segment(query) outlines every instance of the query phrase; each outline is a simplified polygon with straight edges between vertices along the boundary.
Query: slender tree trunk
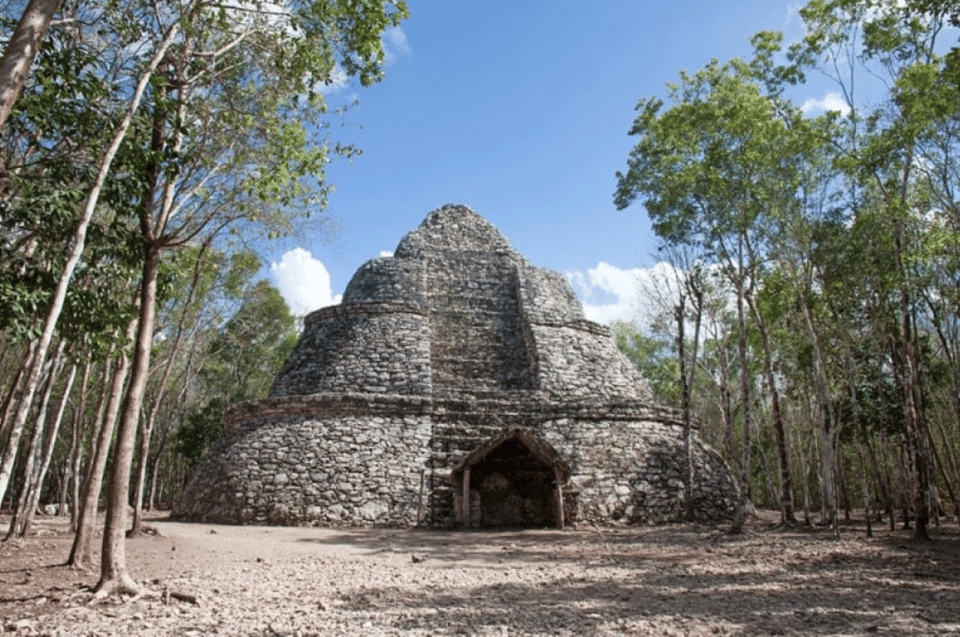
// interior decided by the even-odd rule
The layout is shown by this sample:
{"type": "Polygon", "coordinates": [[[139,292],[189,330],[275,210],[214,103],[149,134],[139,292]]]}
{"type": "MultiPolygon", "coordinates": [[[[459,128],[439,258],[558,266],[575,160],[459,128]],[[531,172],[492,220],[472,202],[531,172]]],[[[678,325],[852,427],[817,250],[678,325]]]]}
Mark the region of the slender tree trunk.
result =
{"type": "MultiPolygon", "coordinates": [[[[13,426],[18,438],[26,421],[43,365],[59,319],[73,274],[85,247],[86,234],[114,159],[138,109],[145,90],[154,73],[179,31],[179,23],[174,23],[168,30],[149,64],[142,74],[132,96],[125,115],[115,131],[111,142],[100,162],[98,174],[87,196],[81,216],[77,223],[71,242],[71,251],[61,272],[50,304],[46,313],[43,332],[39,340],[36,353],[29,368],[23,396],[13,426]]],[[[10,477],[10,467],[0,467],[0,502],[3,499],[10,477]]]]}
{"type": "Polygon", "coordinates": [[[7,391],[0,414],[0,439],[6,438],[13,425],[13,415],[18,405],[18,397],[21,393],[25,372],[29,365],[35,350],[36,341],[30,341],[23,358],[23,361],[7,391]]]}
{"type": "MultiPolygon", "coordinates": [[[[209,245],[209,242],[203,244],[196,262],[189,292],[184,305],[184,309],[179,318],[175,337],[169,349],[169,354],[160,379],[157,384],[157,389],[155,397],[148,409],[148,414],[141,433],[141,443],[139,448],[136,474],[137,478],[134,494],[134,513],[130,537],[141,536],[143,505],[146,476],[148,471],[148,464],[151,438],[161,404],[166,390],[176,357],[182,342],[187,312],[193,301],[199,281],[201,270],[200,264],[209,245]]],[[[159,131],[162,123],[155,118],[155,139],[151,144],[157,146],[156,151],[162,150],[163,131],[159,131]]],[[[145,201],[143,205],[149,205],[153,203],[145,201]]]]}
{"type": "Polygon", "coordinates": [[[35,486],[32,491],[25,510],[25,518],[20,536],[23,537],[29,534],[34,518],[38,508],[41,495],[43,482],[48,472],[59,430],[61,426],[65,410],[76,375],[77,367],[72,365],[69,377],[59,406],[57,415],[49,434],[41,465],[34,481],[35,486]]]}
{"type": "MultiPolygon", "coordinates": [[[[76,487],[77,493],[71,515],[71,528],[76,533],[78,529],[79,520],[86,492],[92,476],[100,433],[105,422],[105,415],[110,389],[113,384],[113,364],[115,343],[111,343],[105,357],[100,376],[102,381],[94,416],[91,420],[86,437],[87,461],[81,472],[79,483],[76,487]]],[[[78,463],[83,458],[77,458],[78,463]]]]}
{"type": "MultiPolygon", "coordinates": [[[[877,494],[879,503],[883,506],[884,510],[887,514],[892,515],[893,509],[891,489],[886,471],[882,471],[879,462],[875,448],[865,429],[862,433],[862,438],[873,477],[875,490],[877,494]]],[[[877,514],[878,521],[881,521],[881,514],[878,509],[877,514]]]]}
{"type": "Polygon", "coordinates": [[[159,471],[168,438],[168,431],[165,429],[161,429],[161,437],[151,458],[148,469],[151,477],[150,484],[150,491],[145,503],[146,510],[151,511],[157,509],[157,497],[158,489],[159,471]]]}
{"type": "Polygon", "coordinates": [[[140,411],[149,371],[155,312],[157,278],[160,261],[160,250],[158,244],[150,243],[146,249],[141,285],[140,312],[130,379],[122,409],[108,485],[108,507],[101,554],[101,576],[96,588],[97,596],[102,598],[117,592],[140,593],[140,587],[129,574],[126,563],[125,541],[130,475],[140,411]]]}
{"type": "MultiPolygon", "coordinates": [[[[77,530],[67,563],[76,568],[89,568],[93,561],[93,542],[97,520],[102,482],[123,393],[124,385],[129,369],[129,357],[121,350],[109,387],[109,395],[102,421],[98,426],[96,439],[91,441],[91,451],[81,496],[78,515],[77,530]]],[[[129,342],[134,336],[139,317],[136,316],[129,321],[124,337],[124,343],[129,342]]],[[[109,365],[104,371],[109,374],[109,365]]]]}
{"type": "Polygon", "coordinates": [[[810,510],[811,506],[810,483],[810,473],[811,469],[807,454],[803,450],[804,444],[802,438],[798,445],[798,450],[800,454],[801,467],[803,478],[803,484],[802,488],[803,498],[804,524],[810,527],[811,523],[810,510]]]}
{"type": "Polygon", "coordinates": [[[960,523],[960,500],[954,490],[950,485],[955,484],[960,485],[960,465],[958,465],[957,458],[952,449],[943,424],[941,421],[937,420],[937,429],[946,457],[949,462],[953,472],[952,478],[946,474],[946,469],[941,465],[944,483],[947,485],[952,499],[954,503],[954,514],[960,523]]]}
{"type": "Polygon", "coordinates": [[[742,443],[740,469],[741,483],[744,490],[743,496],[747,501],[752,499],[750,479],[752,460],[752,448],[750,432],[751,426],[750,411],[750,383],[747,353],[747,339],[745,319],[743,311],[742,289],[738,294],[738,352],[740,367],[740,387],[742,435],[742,443]]]}
{"type": "Polygon", "coordinates": [[[728,458],[732,461],[736,458],[733,410],[733,400],[730,388],[729,369],[728,360],[724,352],[719,371],[720,376],[718,389],[720,394],[720,407],[724,425],[724,443],[728,458]]]}
{"type": "Polygon", "coordinates": [[[752,461],[751,457],[750,420],[750,376],[748,367],[746,322],[744,310],[745,300],[745,275],[741,261],[738,271],[736,284],[737,292],[738,352],[740,368],[740,383],[741,415],[743,443],[740,460],[740,472],[741,492],[736,514],[728,533],[735,534],[741,533],[752,508],[750,476],[752,461]]]}
{"type": "Polygon", "coordinates": [[[141,430],[140,441],[135,476],[136,481],[133,492],[133,517],[129,537],[135,537],[142,535],[143,499],[147,469],[147,460],[150,449],[150,442],[154,425],[155,411],[151,410],[141,430]]]}
{"type": "Polygon", "coordinates": [[[757,325],[761,337],[762,349],[764,353],[764,370],[771,403],[771,418],[776,440],[780,478],[780,496],[781,524],[787,524],[796,523],[793,499],[793,489],[784,424],[783,420],[779,393],[773,368],[773,357],[772,348],[766,324],[752,295],[748,297],[749,305],[757,325]]]}
{"type": "Polygon", "coordinates": [[[55,15],[60,7],[62,0],[30,0],[6,46],[3,56],[0,60],[0,132],[2,132],[15,103],[21,92],[36,55],[55,15]]]}
{"type": "MultiPolygon", "coordinates": [[[[918,392],[916,360],[912,341],[910,317],[908,312],[902,315],[904,372],[903,387],[907,445],[913,477],[913,485],[912,504],[915,517],[913,539],[924,541],[929,540],[928,528],[929,512],[927,505],[929,494],[928,454],[926,450],[926,440],[922,433],[921,415],[917,397],[918,392]]],[[[905,289],[902,293],[902,313],[908,304],[905,289]]]]}
{"type": "MultiPolygon", "coordinates": [[[[4,433],[6,437],[4,450],[0,463],[0,503],[3,502],[19,449],[20,439],[23,434],[30,408],[32,408],[33,394],[26,398],[23,390],[26,383],[26,370],[33,368],[37,354],[37,344],[35,340],[31,343],[24,361],[24,368],[19,371],[14,384],[10,389],[8,396],[8,401],[4,411],[4,433]],[[18,416],[23,412],[23,418],[18,416]]],[[[42,364],[37,370],[37,374],[33,381],[38,384],[43,368],[42,364]]]]}
{"type": "MultiPolygon", "coordinates": [[[[71,427],[70,447],[67,455],[69,464],[68,470],[69,474],[67,478],[68,487],[63,491],[69,496],[65,499],[69,502],[69,510],[71,518],[71,527],[75,530],[76,517],[75,512],[78,506],[80,486],[81,465],[83,454],[82,427],[86,405],[86,394],[88,390],[90,374],[93,366],[91,359],[87,358],[84,363],[79,394],[78,404],[74,412],[71,427]]],[[[57,514],[63,515],[67,512],[62,505],[57,514]]]]}
{"type": "Polygon", "coordinates": [[[898,449],[898,476],[901,493],[901,504],[904,530],[912,529],[911,516],[912,511],[911,506],[912,499],[910,483],[909,479],[912,473],[910,465],[910,460],[912,451],[909,447],[909,442],[906,435],[900,436],[900,443],[898,449]]]}
{"type": "Polygon", "coordinates": [[[684,451],[685,458],[684,497],[685,512],[684,516],[687,521],[693,521],[695,513],[693,498],[693,482],[694,476],[693,469],[692,448],[690,394],[690,387],[686,367],[685,336],[685,293],[681,292],[678,299],[678,304],[674,308],[674,313],[677,326],[677,344],[679,371],[682,399],[684,451]]]}
{"type": "Polygon", "coordinates": [[[14,510],[5,540],[24,537],[27,514],[26,508],[32,497],[32,492],[40,486],[36,484],[38,468],[42,460],[44,435],[46,427],[49,402],[53,392],[57,377],[62,367],[64,356],[65,341],[61,341],[54,357],[50,362],[44,381],[39,403],[36,409],[36,419],[28,447],[24,452],[22,470],[22,488],[14,510]]]}

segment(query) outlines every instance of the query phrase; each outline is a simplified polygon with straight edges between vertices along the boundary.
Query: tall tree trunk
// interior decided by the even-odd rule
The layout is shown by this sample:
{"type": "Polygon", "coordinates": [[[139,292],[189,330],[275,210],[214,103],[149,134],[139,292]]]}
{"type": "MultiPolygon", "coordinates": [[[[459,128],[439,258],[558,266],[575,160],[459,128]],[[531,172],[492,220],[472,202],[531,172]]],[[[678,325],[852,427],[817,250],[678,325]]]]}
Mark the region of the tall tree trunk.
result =
{"type": "Polygon", "coordinates": [[[14,510],[5,540],[24,537],[27,514],[26,508],[34,490],[40,487],[36,484],[38,468],[42,460],[44,435],[46,427],[49,402],[53,392],[57,377],[63,365],[64,357],[65,341],[61,341],[54,357],[50,362],[44,381],[39,403],[36,408],[36,417],[32,434],[28,446],[23,455],[22,474],[22,488],[14,510]]]}
{"type": "Polygon", "coordinates": [[[941,463],[941,470],[943,473],[943,479],[949,490],[952,499],[954,503],[954,515],[960,523],[960,500],[951,485],[953,484],[960,485],[960,465],[958,465],[957,458],[952,449],[943,423],[937,419],[937,429],[944,451],[953,473],[952,478],[946,474],[946,469],[941,463]]]}
{"type": "Polygon", "coordinates": [[[804,443],[801,436],[797,446],[800,456],[801,470],[803,478],[802,483],[803,506],[804,518],[804,524],[810,527],[811,523],[810,510],[811,505],[810,484],[810,464],[808,460],[808,454],[803,452],[804,443]]]}
{"type": "Polygon", "coordinates": [[[160,249],[157,243],[149,243],[146,249],[141,284],[140,311],[129,385],[124,398],[108,484],[108,508],[103,537],[101,560],[101,576],[96,588],[96,595],[101,598],[117,592],[140,593],[140,587],[129,574],[126,563],[125,541],[130,475],[140,411],[149,371],[156,305],[157,278],[160,262],[160,249]]]}
{"type": "Polygon", "coordinates": [[[76,375],[77,367],[73,364],[67,381],[54,423],[49,434],[41,465],[34,481],[35,486],[32,490],[26,506],[22,530],[18,536],[23,537],[29,534],[34,518],[38,508],[41,495],[43,482],[48,472],[59,430],[61,426],[65,410],[76,375]]]}
{"type": "Polygon", "coordinates": [[[135,483],[133,491],[133,517],[129,537],[135,537],[142,535],[143,500],[147,470],[147,461],[150,449],[150,443],[156,414],[156,410],[151,410],[141,428],[140,443],[137,452],[137,462],[135,474],[135,483]]]}
{"type": "MultiPolygon", "coordinates": [[[[101,381],[95,412],[87,429],[86,441],[87,455],[87,461],[83,467],[77,488],[78,492],[74,502],[75,506],[71,512],[71,529],[77,533],[80,514],[88,485],[91,479],[100,433],[105,422],[105,416],[108,399],[114,378],[113,373],[114,353],[116,342],[111,343],[105,356],[100,375],[101,381]]],[[[77,458],[78,462],[82,462],[82,458],[77,458]]],[[[85,445],[81,442],[81,448],[85,445]]]]}
{"type": "Polygon", "coordinates": [[[829,428],[822,403],[817,405],[820,440],[820,472],[822,496],[821,501],[821,524],[831,524],[839,517],[836,505],[837,495],[836,475],[835,471],[836,461],[836,449],[834,432],[829,428]]]}
{"type": "Polygon", "coordinates": [[[762,349],[764,354],[764,371],[771,403],[771,417],[777,447],[778,463],[780,475],[780,496],[781,524],[796,524],[793,499],[793,488],[789,462],[787,445],[779,393],[773,368],[773,358],[772,347],[766,324],[752,295],[749,295],[748,300],[751,311],[758,328],[761,338],[762,349]]]}
{"type": "Polygon", "coordinates": [[[151,458],[148,469],[151,477],[150,484],[150,491],[145,503],[146,510],[151,511],[157,509],[157,501],[159,472],[168,439],[168,429],[161,429],[161,437],[151,458]]]}
{"type": "MultiPolygon", "coordinates": [[[[12,427],[18,437],[26,421],[43,365],[59,319],[73,274],[85,247],[86,234],[114,159],[139,108],[141,100],[147,86],[179,31],[179,23],[174,23],[168,30],[163,40],[158,46],[153,57],[141,76],[128,105],[127,111],[114,133],[110,144],[100,162],[97,176],[86,198],[81,216],[77,223],[70,245],[71,249],[67,260],[61,271],[53,296],[45,316],[44,327],[38,343],[37,350],[27,373],[24,393],[12,427]]],[[[11,467],[0,467],[0,502],[4,497],[10,476],[11,467]]]]}
{"type": "MultiPolygon", "coordinates": [[[[905,281],[901,285],[901,340],[900,344],[903,360],[903,373],[902,386],[904,402],[905,433],[913,479],[912,504],[915,516],[914,539],[924,541],[929,540],[928,528],[929,516],[928,504],[930,486],[929,479],[929,455],[926,449],[928,438],[924,436],[921,409],[919,401],[918,362],[913,340],[909,296],[905,281]]],[[[897,257],[899,263],[901,259],[899,247],[897,257]]]]}
{"type": "MultiPolygon", "coordinates": [[[[30,344],[24,360],[24,368],[18,371],[17,377],[7,397],[9,399],[4,410],[4,421],[3,425],[5,440],[2,457],[0,457],[0,503],[3,502],[19,449],[20,442],[27,420],[33,399],[33,393],[26,397],[24,390],[27,380],[27,370],[33,368],[38,351],[36,340],[30,344]],[[20,413],[24,412],[21,418],[20,413]]],[[[40,381],[44,365],[40,365],[34,379],[35,387],[40,381]]]]}
{"type": "Polygon", "coordinates": [[[13,425],[13,416],[18,404],[17,400],[22,391],[22,386],[24,379],[26,369],[30,366],[30,361],[35,351],[36,341],[30,341],[24,354],[23,361],[9,387],[4,399],[0,416],[0,439],[6,438],[13,425]]]}
{"type": "Polygon", "coordinates": [[[695,513],[693,498],[693,487],[694,473],[693,468],[692,429],[690,399],[690,380],[687,374],[685,344],[685,292],[680,291],[678,303],[674,308],[674,314],[677,325],[677,344],[679,371],[682,399],[684,453],[685,459],[684,475],[684,499],[685,511],[684,516],[687,521],[693,521],[695,513]]]}
{"type": "Polygon", "coordinates": [[[751,461],[750,418],[750,376],[748,367],[746,319],[744,310],[745,300],[745,275],[741,255],[738,267],[736,286],[737,292],[738,354],[740,368],[741,415],[743,443],[740,460],[740,498],[734,520],[728,532],[732,534],[741,533],[752,508],[750,478],[752,459],[751,461]]]}
{"type": "MultiPolygon", "coordinates": [[[[134,512],[130,536],[135,537],[141,535],[144,492],[148,465],[151,437],[174,364],[182,342],[187,314],[192,303],[199,283],[203,258],[209,245],[209,241],[203,243],[196,259],[193,276],[188,294],[184,304],[184,308],[179,318],[175,337],[169,349],[169,354],[160,379],[157,384],[156,394],[148,410],[147,417],[141,432],[136,474],[137,479],[134,491],[134,512]]],[[[155,116],[154,125],[154,136],[151,143],[156,156],[162,151],[164,135],[163,128],[165,121],[155,116]]],[[[144,200],[144,206],[152,206],[152,201],[144,200]]],[[[154,175],[159,174],[159,166],[157,166],[154,175]]],[[[152,200],[151,192],[148,196],[152,200]]]]}
{"type": "MultiPolygon", "coordinates": [[[[83,455],[82,427],[86,405],[86,394],[88,390],[90,375],[93,365],[92,359],[88,358],[84,361],[79,394],[78,404],[74,412],[71,424],[71,432],[70,445],[67,456],[69,464],[67,480],[68,486],[64,491],[67,496],[66,499],[69,503],[69,510],[71,518],[71,528],[75,530],[76,517],[75,512],[78,506],[79,499],[81,466],[83,455]]],[[[59,515],[63,515],[67,512],[62,504],[58,512],[59,515]]]]}
{"type": "MultiPolygon", "coordinates": [[[[75,568],[89,569],[93,561],[93,541],[97,521],[101,488],[112,439],[123,394],[124,385],[129,371],[129,357],[121,350],[109,386],[109,398],[95,440],[91,441],[91,450],[80,501],[76,534],[67,563],[75,568]]],[[[134,336],[140,313],[129,321],[124,337],[124,343],[131,341],[134,336]]],[[[110,372],[107,366],[104,373],[110,372]]]]}
{"type": "Polygon", "coordinates": [[[42,42],[46,35],[53,18],[61,6],[62,0],[30,0],[25,9],[16,28],[7,43],[3,56],[0,60],[0,133],[2,131],[15,103],[21,92],[27,76],[42,42]]]}
{"type": "Polygon", "coordinates": [[[720,361],[718,386],[720,407],[723,420],[724,428],[724,444],[727,458],[733,461],[736,457],[733,410],[733,400],[730,385],[728,360],[724,343],[722,357],[720,361]]]}

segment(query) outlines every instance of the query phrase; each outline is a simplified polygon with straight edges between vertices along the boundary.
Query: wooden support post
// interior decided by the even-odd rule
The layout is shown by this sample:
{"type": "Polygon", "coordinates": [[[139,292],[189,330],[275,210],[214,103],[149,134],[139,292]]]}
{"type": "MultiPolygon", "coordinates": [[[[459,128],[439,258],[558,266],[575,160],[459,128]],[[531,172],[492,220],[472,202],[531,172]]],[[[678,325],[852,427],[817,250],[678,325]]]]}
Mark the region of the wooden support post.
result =
{"type": "Polygon", "coordinates": [[[564,507],[562,487],[562,478],[561,473],[558,467],[554,465],[554,471],[556,487],[556,494],[557,512],[556,514],[557,528],[561,530],[564,529],[564,507]]]}
{"type": "Polygon", "coordinates": [[[463,488],[461,505],[462,509],[461,514],[463,526],[468,529],[471,525],[470,498],[470,467],[466,466],[463,471],[463,488]]]}

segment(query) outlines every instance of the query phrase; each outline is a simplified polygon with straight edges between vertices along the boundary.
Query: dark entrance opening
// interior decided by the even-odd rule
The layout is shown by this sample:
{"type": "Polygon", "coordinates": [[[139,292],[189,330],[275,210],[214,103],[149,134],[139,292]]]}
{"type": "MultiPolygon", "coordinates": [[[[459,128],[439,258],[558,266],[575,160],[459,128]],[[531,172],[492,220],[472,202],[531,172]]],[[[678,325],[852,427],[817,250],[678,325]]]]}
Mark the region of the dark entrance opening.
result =
{"type": "Polygon", "coordinates": [[[500,435],[482,445],[461,462],[453,471],[454,481],[458,488],[455,504],[459,522],[466,527],[478,527],[564,528],[563,484],[569,476],[569,468],[557,456],[555,451],[530,432],[520,428],[509,428],[500,435]]]}
{"type": "Polygon", "coordinates": [[[553,469],[534,455],[517,439],[511,439],[493,450],[484,460],[473,467],[471,480],[479,494],[480,512],[480,527],[535,527],[554,526],[556,519],[555,493],[556,489],[553,469]]]}

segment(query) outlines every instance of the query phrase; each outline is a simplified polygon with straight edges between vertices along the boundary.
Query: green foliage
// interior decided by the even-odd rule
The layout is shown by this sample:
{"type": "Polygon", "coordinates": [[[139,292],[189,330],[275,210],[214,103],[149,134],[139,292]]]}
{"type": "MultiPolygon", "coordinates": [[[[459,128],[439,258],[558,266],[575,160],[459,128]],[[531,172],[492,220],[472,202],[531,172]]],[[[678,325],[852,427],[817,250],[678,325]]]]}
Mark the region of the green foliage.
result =
{"type": "Polygon", "coordinates": [[[676,355],[670,343],[644,334],[634,324],[618,321],[612,325],[615,341],[619,350],[631,361],[649,383],[655,399],[657,403],[680,408],[682,401],[679,372],[676,355]]]}
{"type": "MultiPolygon", "coordinates": [[[[104,127],[112,124],[106,101],[111,89],[95,51],[81,44],[68,41],[55,29],[40,51],[29,81],[6,126],[2,149],[11,177],[0,210],[0,327],[14,340],[28,340],[37,338],[77,220],[77,214],[85,200],[104,127]]],[[[75,272],[75,284],[69,289],[59,327],[61,335],[73,341],[83,341],[92,355],[97,356],[114,342],[131,315],[129,290],[142,260],[142,245],[137,234],[122,217],[98,216],[87,231],[91,246],[75,272]]],[[[115,195],[123,178],[121,172],[109,180],[104,205],[122,210],[124,202],[115,195]]]]}
{"type": "MultiPolygon", "coordinates": [[[[785,46],[781,33],[763,32],[753,37],[754,59],[711,63],[695,73],[683,73],[665,95],[640,101],[631,134],[636,141],[613,198],[619,209],[642,203],[664,245],[693,250],[752,302],[757,311],[746,327],[746,366],[732,365],[735,330],[729,313],[708,314],[707,340],[703,344],[704,376],[729,389],[745,378],[748,389],[732,407],[739,415],[754,409],[761,427],[743,440],[743,423],[726,415],[728,454],[740,443],[756,486],[775,492],[765,474],[775,445],[767,424],[775,414],[771,401],[753,401],[774,383],[785,398],[778,411],[789,421],[794,441],[810,440],[811,425],[839,438],[841,448],[857,441],[876,446],[913,437],[912,445],[940,446],[925,429],[936,412],[946,442],[960,429],[960,341],[957,337],[960,221],[956,159],[960,137],[960,55],[937,42],[946,24],[959,24],[960,6],[955,0],[812,0],[799,11],[806,30],[802,40],[785,46]],[[804,93],[810,71],[830,77],[846,108],[814,117],[803,114],[788,96],[804,93]],[[765,357],[774,369],[762,379],[754,365],[765,357]],[[769,356],[762,351],[764,331],[771,345],[769,356]],[[915,399],[920,415],[908,408],[915,399]]],[[[701,421],[709,423],[711,400],[698,402],[701,421]]],[[[848,460],[856,456],[847,449],[837,455],[848,460]]],[[[831,474],[820,474],[821,484],[834,480],[831,474]]]]}
{"type": "Polygon", "coordinates": [[[248,289],[239,308],[217,333],[210,346],[209,357],[202,370],[203,377],[209,389],[229,402],[234,402],[266,396],[273,379],[295,344],[297,337],[295,321],[279,291],[266,281],[259,281],[248,289]]]}
{"type": "Polygon", "coordinates": [[[196,468],[203,456],[218,438],[222,429],[222,422],[224,406],[222,400],[216,398],[209,401],[205,406],[189,415],[183,425],[177,429],[174,435],[174,451],[186,459],[189,469],[196,468]]]}
{"type": "Polygon", "coordinates": [[[748,64],[736,59],[724,64],[714,61],[694,74],[681,73],[681,83],[667,87],[671,105],[667,110],[657,97],[641,101],[630,135],[639,138],[629,155],[627,173],[617,173],[616,206],[622,209],[641,199],[652,222],[654,231],[668,245],[686,245],[701,248],[728,261],[732,248],[729,238],[754,232],[758,218],[772,208],[787,205],[798,185],[797,145],[791,132],[798,124],[798,113],[782,106],[763,93],[748,64]]]}

